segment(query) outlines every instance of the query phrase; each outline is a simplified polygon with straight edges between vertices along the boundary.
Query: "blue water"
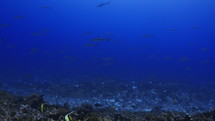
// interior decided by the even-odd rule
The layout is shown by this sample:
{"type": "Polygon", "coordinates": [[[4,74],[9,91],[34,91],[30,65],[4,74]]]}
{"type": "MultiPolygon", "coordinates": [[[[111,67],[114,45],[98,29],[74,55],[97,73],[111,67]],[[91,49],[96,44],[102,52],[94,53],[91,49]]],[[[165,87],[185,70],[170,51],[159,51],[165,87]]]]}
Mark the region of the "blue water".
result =
{"type": "Polygon", "coordinates": [[[186,81],[214,81],[215,58],[214,54],[215,24],[215,0],[161,0],[119,0],[111,1],[110,4],[99,7],[96,6],[101,3],[106,3],[110,1],[102,1],[95,0],[91,1],[83,0],[35,0],[14,0],[6,1],[0,0],[0,39],[1,37],[0,46],[1,55],[0,66],[0,76],[2,80],[10,80],[20,78],[27,73],[36,76],[48,76],[54,78],[79,78],[83,77],[92,78],[115,78],[124,80],[137,79],[155,78],[186,81]],[[92,39],[97,37],[109,38],[109,41],[105,41],[93,42],[92,39]],[[90,42],[92,45],[87,46],[90,42]]]}
{"type": "MultiPolygon", "coordinates": [[[[96,85],[99,79],[99,88],[103,87],[105,83],[104,80],[113,80],[117,89],[117,82],[123,81],[118,85],[124,88],[130,87],[127,91],[142,94],[144,88],[147,95],[154,95],[153,100],[160,91],[159,86],[164,86],[174,84],[173,82],[182,82],[190,86],[186,90],[195,86],[196,82],[209,84],[212,91],[213,89],[215,77],[214,71],[215,65],[214,47],[215,43],[215,0],[112,0],[110,1],[102,0],[6,0],[0,0],[0,85],[12,92],[13,89],[8,84],[18,88],[29,87],[35,92],[39,86],[40,92],[46,93],[42,88],[52,89],[51,83],[61,83],[65,86],[69,85],[69,80],[81,80],[96,85]],[[126,81],[130,83],[124,87],[120,85],[126,81]],[[136,83],[137,80],[140,84],[144,83],[141,89],[136,83]],[[153,81],[163,82],[156,84],[153,81]],[[144,86],[145,84],[150,86],[151,87],[144,86]]],[[[202,94],[197,91],[195,94],[204,95],[211,101],[209,106],[215,105],[213,94],[206,86],[202,86],[202,94]]],[[[80,92],[88,92],[94,88],[86,89],[86,85],[77,84],[76,82],[71,82],[71,86],[75,88],[79,87],[80,92]]],[[[179,94],[184,91],[171,90],[169,95],[177,93],[179,94]]],[[[170,102],[175,99],[180,100],[175,97],[171,98],[166,95],[166,99],[170,102]]],[[[168,88],[163,88],[162,93],[168,92],[168,88]]],[[[134,100],[138,103],[140,97],[147,97],[143,95],[134,100]]],[[[59,89],[69,89],[62,87],[57,87],[59,89]]],[[[177,87],[178,90],[184,87],[177,87]]],[[[189,98],[189,96],[184,96],[184,98],[189,98]]],[[[107,87],[111,87],[108,83],[107,87]]],[[[117,90],[114,94],[118,94],[117,90]]],[[[186,92],[184,95],[191,91],[186,92]]]]}

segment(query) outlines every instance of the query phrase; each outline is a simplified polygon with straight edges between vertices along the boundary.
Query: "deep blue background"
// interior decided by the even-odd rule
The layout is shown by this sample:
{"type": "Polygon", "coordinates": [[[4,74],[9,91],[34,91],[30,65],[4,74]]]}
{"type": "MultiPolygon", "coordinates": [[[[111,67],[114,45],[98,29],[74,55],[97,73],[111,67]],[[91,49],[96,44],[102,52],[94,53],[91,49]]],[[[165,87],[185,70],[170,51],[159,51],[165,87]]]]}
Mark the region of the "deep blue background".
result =
{"type": "Polygon", "coordinates": [[[193,81],[214,81],[215,55],[214,57],[215,47],[214,49],[215,41],[215,0],[114,0],[108,5],[101,7],[96,7],[98,4],[109,1],[91,0],[0,0],[0,7],[0,80],[3,81],[22,79],[24,75],[32,75],[36,77],[57,79],[57,80],[73,78],[95,79],[93,78],[108,79],[135,80],[153,79],[170,80],[193,81]],[[105,38],[112,38],[108,41],[94,42],[90,40],[99,36],[105,38]],[[96,43],[96,47],[92,46],[86,47],[87,43],[96,43]],[[44,35],[38,36],[33,36],[32,33],[45,33],[44,35]],[[15,19],[16,16],[24,16],[24,18],[19,18],[15,19]],[[177,28],[169,32],[168,28],[177,28]],[[144,35],[153,35],[153,37],[144,37],[144,35]],[[48,8],[40,8],[43,6],[48,6],[48,8]]]}

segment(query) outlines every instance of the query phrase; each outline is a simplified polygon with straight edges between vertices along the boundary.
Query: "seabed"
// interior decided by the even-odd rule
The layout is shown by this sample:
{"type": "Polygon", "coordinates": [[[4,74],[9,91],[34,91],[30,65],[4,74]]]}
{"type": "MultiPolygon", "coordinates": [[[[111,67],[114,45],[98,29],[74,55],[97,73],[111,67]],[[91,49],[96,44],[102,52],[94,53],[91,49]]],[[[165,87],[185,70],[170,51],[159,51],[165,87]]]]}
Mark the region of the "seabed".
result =
{"type": "Polygon", "coordinates": [[[213,84],[199,82],[194,85],[177,81],[160,81],[129,81],[105,80],[89,81],[65,80],[60,82],[48,81],[37,81],[35,80],[30,83],[25,83],[17,81],[12,84],[2,84],[0,94],[0,121],[64,121],[67,115],[71,118],[71,121],[150,121],[215,121],[215,111],[213,108],[215,104],[214,98],[215,96],[215,89],[213,84]]]}

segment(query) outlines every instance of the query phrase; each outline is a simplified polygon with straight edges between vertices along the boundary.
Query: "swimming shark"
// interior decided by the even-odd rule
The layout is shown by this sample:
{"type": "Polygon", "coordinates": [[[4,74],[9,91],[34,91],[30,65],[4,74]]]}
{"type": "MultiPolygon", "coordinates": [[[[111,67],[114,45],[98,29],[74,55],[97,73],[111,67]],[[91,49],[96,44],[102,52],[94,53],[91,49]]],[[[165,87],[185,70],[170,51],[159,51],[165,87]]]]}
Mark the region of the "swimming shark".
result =
{"type": "Polygon", "coordinates": [[[108,1],[110,2],[102,3],[98,4],[97,7],[102,7],[106,5],[108,5],[112,2],[108,1]]]}

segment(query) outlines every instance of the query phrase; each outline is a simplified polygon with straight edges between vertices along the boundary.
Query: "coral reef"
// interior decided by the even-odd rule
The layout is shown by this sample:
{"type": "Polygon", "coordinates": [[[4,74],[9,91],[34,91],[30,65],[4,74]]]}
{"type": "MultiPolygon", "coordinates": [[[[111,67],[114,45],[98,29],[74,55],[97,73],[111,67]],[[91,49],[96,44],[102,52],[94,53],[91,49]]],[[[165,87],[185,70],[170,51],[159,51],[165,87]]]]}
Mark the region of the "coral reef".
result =
{"type": "Polygon", "coordinates": [[[168,111],[185,112],[191,115],[192,114],[204,112],[211,110],[215,105],[215,88],[213,83],[197,82],[195,84],[186,82],[162,80],[134,81],[107,80],[64,80],[60,81],[44,80],[34,80],[30,82],[15,81],[10,84],[3,83],[1,89],[16,95],[23,96],[27,96],[33,92],[41,95],[45,95],[43,97],[46,103],[64,106],[62,105],[66,104],[70,107],[74,108],[81,105],[85,103],[89,103],[93,105],[98,108],[114,107],[117,111],[130,111],[134,112],[143,111],[153,111],[151,110],[161,111],[163,110],[168,111]]]}
{"type": "Polygon", "coordinates": [[[101,106],[98,104],[94,105],[87,103],[73,108],[69,108],[68,103],[63,106],[56,105],[52,105],[47,103],[43,101],[43,96],[36,94],[32,94],[28,96],[24,97],[20,97],[14,96],[4,91],[0,91],[0,121],[64,121],[65,116],[69,113],[69,114],[72,119],[71,121],[215,121],[215,110],[210,111],[202,113],[197,113],[193,115],[189,115],[185,113],[181,112],[173,112],[160,110],[159,107],[155,110],[142,112],[122,111],[118,111],[113,107],[98,108],[101,106]]]}

